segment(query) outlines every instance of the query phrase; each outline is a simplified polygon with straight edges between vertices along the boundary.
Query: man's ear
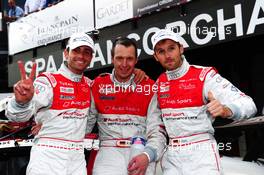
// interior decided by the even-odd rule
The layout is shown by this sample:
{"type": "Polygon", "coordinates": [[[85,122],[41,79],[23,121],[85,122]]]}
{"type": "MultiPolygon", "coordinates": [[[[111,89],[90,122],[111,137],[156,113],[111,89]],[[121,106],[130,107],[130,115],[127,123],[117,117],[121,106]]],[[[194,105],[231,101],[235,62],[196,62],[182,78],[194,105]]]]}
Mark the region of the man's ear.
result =
{"type": "Polygon", "coordinates": [[[67,61],[69,54],[69,53],[68,49],[64,49],[64,56],[67,61]]]}
{"type": "Polygon", "coordinates": [[[183,45],[180,45],[180,54],[183,54],[184,50],[184,49],[183,45]]]}
{"type": "Polygon", "coordinates": [[[159,62],[159,61],[155,53],[153,55],[156,61],[159,62]]]}

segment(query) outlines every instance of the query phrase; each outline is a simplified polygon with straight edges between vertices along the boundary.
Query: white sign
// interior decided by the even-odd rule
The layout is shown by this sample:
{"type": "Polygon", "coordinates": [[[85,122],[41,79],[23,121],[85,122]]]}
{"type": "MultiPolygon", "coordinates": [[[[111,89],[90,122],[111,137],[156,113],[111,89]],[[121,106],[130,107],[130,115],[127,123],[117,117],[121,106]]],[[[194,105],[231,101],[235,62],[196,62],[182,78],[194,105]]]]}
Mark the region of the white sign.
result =
{"type": "Polygon", "coordinates": [[[86,1],[82,0],[67,0],[60,3],[54,6],[45,9],[39,12],[31,14],[16,21],[17,22],[10,23],[9,28],[8,36],[9,40],[9,54],[12,55],[19,52],[44,45],[64,39],[70,37],[70,35],[76,32],[86,32],[94,30],[93,5],[93,1],[89,0],[86,1]]]}
{"type": "Polygon", "coordinates": [[[133,17],[133,1],[131,0],[96,0],[95,3],[95,11],[96,27],[97,29],[101,28],[115,24],[119,23],[122,21],[124,21],[133,17]]]}

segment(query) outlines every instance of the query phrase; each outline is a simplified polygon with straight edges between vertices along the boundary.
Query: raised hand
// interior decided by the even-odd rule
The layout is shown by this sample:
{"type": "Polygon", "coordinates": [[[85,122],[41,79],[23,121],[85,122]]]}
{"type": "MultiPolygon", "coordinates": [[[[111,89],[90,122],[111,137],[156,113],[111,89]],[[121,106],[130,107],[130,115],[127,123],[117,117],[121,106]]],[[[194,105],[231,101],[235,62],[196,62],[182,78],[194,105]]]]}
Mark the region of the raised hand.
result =
{"type": "Polygon", "coordinates": [[[211,91],[209,91],[208,94],[208,99],[209,103],[207,105],[207,110],[211,115],[214,118],[220,116],[223,118],[229,117],[232,116],[232,112],[229,108],[222,104],[216,99],[211,91]]]}
{"type": "Polygon", "coordinates": [[[19,71],[20,69],[21,80],[19,81],[15,84],[13,89],[14,91],[16,102],[20,104],[25,104],[29,102],[33,97],[34,93],[34,89],[33,82],[35,77],[36,71],[36,63],[33,63],[32,69],[30,74],[29,77],[27,77],[24,66],[24,64],[22,61],[18,61],[19,71]]]}

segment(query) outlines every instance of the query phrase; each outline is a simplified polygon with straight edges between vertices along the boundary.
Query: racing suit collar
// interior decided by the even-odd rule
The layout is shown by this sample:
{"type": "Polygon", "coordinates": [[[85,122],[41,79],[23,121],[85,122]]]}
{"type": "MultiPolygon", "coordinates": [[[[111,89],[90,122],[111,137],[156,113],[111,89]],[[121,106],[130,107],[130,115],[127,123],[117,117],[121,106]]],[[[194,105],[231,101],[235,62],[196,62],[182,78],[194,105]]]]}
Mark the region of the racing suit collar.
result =
{"type": "Polygon", "coordinates": [[[178,68],[174,70],[170,71],[166,71],[166,73],[168,80],[174,80],[179,78],[183,76],[188,71],[190,66],[186,59],[184,55],[182,55],[183,62],[181,66],[178,68]]]}
{"type": "Polygon", "coordinates": [[[60,73],[67,78],[74,82],[80,82],[82,78],[83,75],[76,74],[70,71],[67,66],[63,63],[62,64],[58,71],[60,73]]]}
{"type": "Polygon", "coordinates": [[[116,79],[115,74],[115,69],[113,69],[111,74],[110,76],[111,80],[114,84],[115,86],[119,86],[126,89],[131,85],[134,90],[136,87],[136,85],[134,81],[135,74],[132,74],[129,80],[125,82],[120,82],[116,79]]]}

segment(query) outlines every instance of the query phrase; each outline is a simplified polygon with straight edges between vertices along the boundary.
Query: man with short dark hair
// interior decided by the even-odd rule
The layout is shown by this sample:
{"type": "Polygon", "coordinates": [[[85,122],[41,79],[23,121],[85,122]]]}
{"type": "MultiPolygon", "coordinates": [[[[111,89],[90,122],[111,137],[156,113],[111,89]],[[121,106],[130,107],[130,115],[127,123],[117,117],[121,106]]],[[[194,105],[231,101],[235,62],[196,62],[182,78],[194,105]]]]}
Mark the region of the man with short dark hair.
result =
{"type": "Polygon", "coordinates": [[[93,57],[94,49],[94,42],[86,33],[75,33],[70,38],[67,47],[64,51],[66,61],[62,63],[60,69],[55,73],[44,73],[39,75],[33,83],[34,77],[36,70],[36,64],[33,65],[32,72],[29,78],[27,78],[23,64],[19,61],[19,65],[21,76],[21,80],[14,85],[14,91],[15,97],[11,98],[6,109],[6,115],[10,120],[19,121],[28,121],[34,115],[37,124],[42,124],[40,131],[36,136],[31,150],[30,159],[27,169],[27,174],[32,175],[47,174],[51,175],[55,174],[66,175],[86,175],[86,164],[84,156],[83,140],[86,133],[87,125],[89,121],[88,113],[91,105],[90,86],[91,81],[82,74],[89,65],[93,57]]]}
{"type": "Polygon", "coordinates": [[[112,60],[114,68],[111,74],[104,74],[97,77],[92,86],[92,92],[94,99],[97,112],[98,113],[97,120],[99,131],[100,148],[95,161],[93,172],[94,175],[104,175],[145,174],[150,174],[154,175],[156,162],[160,158],[166,142],[163,133],[165,132],[161,126],[162,122],[158,117],[156,121],[150,116],[147,117],[149,104],[153,94],[154,81],[149,79],[136,84],[134,80],[134,71],[137,61],[137,47],[135,43],[132,39],[124,38],[119,38],[113,43],[112,54],[112,60]],[[146,145],[141,156],[136,159],[132,159],[132,163],[129,165],[131,148],[131,138],[134,136],[139,136],[147,139],[146,145]],[[133,167],[138,164],[138,162],[141,162],[145,165],[133,167]]]}

